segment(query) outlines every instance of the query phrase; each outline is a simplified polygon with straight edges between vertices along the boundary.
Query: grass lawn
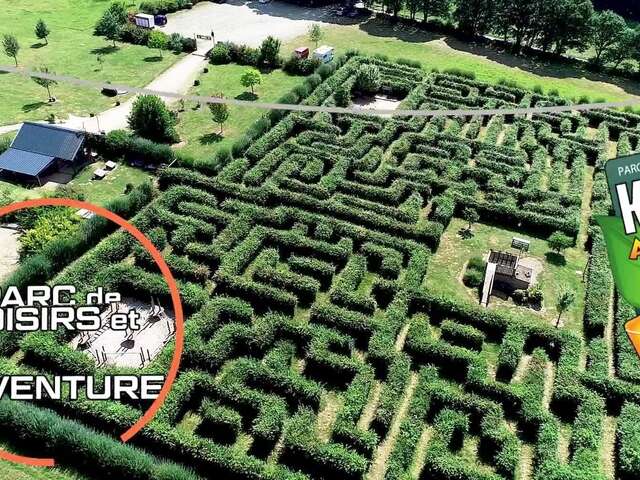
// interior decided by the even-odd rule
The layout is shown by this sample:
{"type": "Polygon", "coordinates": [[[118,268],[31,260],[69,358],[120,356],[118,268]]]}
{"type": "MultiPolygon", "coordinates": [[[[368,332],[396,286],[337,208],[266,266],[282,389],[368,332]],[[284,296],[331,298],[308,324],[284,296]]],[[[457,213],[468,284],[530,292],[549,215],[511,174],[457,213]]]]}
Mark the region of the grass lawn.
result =
{"type": "MultiPolygon", "coordinates": [[[[19,465],[2,460],[0,460],[0,478],[8,480],[84,480],[85,477],[79,475],[60,468],[39,468],[19,465]]],[[[7,450],[12,451],[6,444],[0,442],[0,448],[7,450]]]]}
{"type": "MultiPolygon", "coordinates": [[[[123,194],[127,184],[139,185],[151,178],[151,173],[121,163],[117,169],[109,173],[105,179],[98,181],[92,179],[94,171],[103,166],[105,162],[96,162],[85,167],[69,184],[84,193],[86,201],[99,205],[103,205],[109,201],[123,194]]],[[[52,191],[48,186],[26,188],[17,184],[0,181],[0,192],[5,192],[15,201],[43,197],[52,191]]]]}
{"type": "MultiPolygon", "coordinates": [[[[180,147],[182,152],[197,158],[210,158],[219,146],[224,145],[229,146],[257,119],[268,111],[243,107],[230,106],[229,110],[230,116],[224,127],[224,133],[219,136],[219,125],[213,123],[209,109],[205,107],[194,110],[195,105],[187,103],[184,112],[180,114],[180,120],[177,128],[184,145],[180,147]]],[[[279,69],[262,75],[262,84],[255,87],[255,96],[251,95],[240,83],[241,74],[249,67],[232,64],[228,65],[209,66],[209,72],[200,76],[200,85],[191,89],[190,94],[211,96],[221,93],[226,97],[244,100],[254,100],[264,102],[274,102],[297,85],[303,83],[304,77],[288,75],[279,69]]]]}
{"type": "MultiPolygon", "coordinates": [[[[336,54],[344,53],[347,49],[356,49],[365,54],[387,54],[391,59],[406,58],[420,61],[426,69],[437,68],[441,70],[449,68],[457,68],[475,72],[478,80],[494,83],[501,79],[509,79],[528,89],[540,84],[546,91],[557,89],[561,95],[570,98],[578,98],[584,94],[593,100],[602,99],[609,101],[627,100],[640,95],[640,88],[629,81],[624,83],[624,88],[608,82],[607,77],[602,77],[601,81],[596,81],[585,78],[588,74],[569,66],[539,63],[534,60],[495,51],[464,43],[455,39],[420,31],[413,33],[407,28],[389,26],[372,19],[358,25],[340,26],[324,28],[325,36],[321,43],[336,47],[336,54]]],[[[300,45],[314,46],[305,35],[284,43],[282,53],[287,54],[300,45]]]]}
{"type": "Polygon", "coordinates": [[[555,264],[547,260],[549,249],[545,240],[529,236],[522,233],[478,223],[473,226],[473,237],[463,240],[457,233],[468,225],[465,221],[456,218],[451,221],[441,240],[440,245],[429,266],[425,286],[430,291],[471,303],[479,304],[478,292],[465,286],[461,280],[463,268],[468,260],[473,256],[484,256],[491,249],[504,251],[509,249],[512,237],[517,236],[531,241],[530,250],[526,255],[541,261],[544,267],[537,279],[544,293],[543,309],[539,312],[525,307],[516,306],[512,301],[504,301],[492,296],[488,308],[507,311],[517,317],[532,319],[554,325],[557,315],[555,303],[558,292],[565,288],[576,293],[576,301],[562,319],[565,327],[577,332],[582,332],[585,287],[582,281],[582,272],[586,265],[587,257],[583,250],[576,248],[568,249],[565,253],[566,265],[555,264]]]}
{"type": "Polygon", "coordinates": [[[115,198],[124,194],[124,191],[127,184],[131,184],[135,186],[140,185],[151,178],[151,174],[138,168],[134,168],[122,163],[113,171],[109,172],[107,176],[102,180],[92,180],[93,172],[104,165],[102,161],[84,167],[84,169],[69,183],[84,193],[86,201],[99,205],[102,205],[115,198]]]}
{"type": "MultiPolygon", "coordinates": [[[[3,5],[0,34],[12,34],[16,36],[21,47],[18,56],[19,65],[27,69],[36,69],[46,65],[53,72],[79,77],[84,79],[116,82],[137,86],[145,86],[180,57],[173,54],[165,54],[163,59],[159,59],[156,52],[144,46],[136,46],[119,43],[115,50],[110,47],[111,43],[104,38],[93,36],[93,27],[111,0],[57,0],[53,1],[29,0],[13,0],[3,5]],[[35,37],[34,26],[40,17],[45,21],[51,32],[48,46],[35,37]],[[104,62],[101,68],[97,60],[99,54],[103,56],[104,62]]],[[[69,114],[82,115],[102,111],[114,105],[114,99],[103,96],[95,90],[61,83],[52,87],[52,93],[59,100],[53,104],[48,103],[46,90],[24,77],[8,74],[1,74],[2,84],[0,91],[0,124],[10,124],[25,120],[44,120],[52,113],[64,120],[69,114]]],[[[0,52],[0,64],[14,65],[13,59],[0,52]]]]}

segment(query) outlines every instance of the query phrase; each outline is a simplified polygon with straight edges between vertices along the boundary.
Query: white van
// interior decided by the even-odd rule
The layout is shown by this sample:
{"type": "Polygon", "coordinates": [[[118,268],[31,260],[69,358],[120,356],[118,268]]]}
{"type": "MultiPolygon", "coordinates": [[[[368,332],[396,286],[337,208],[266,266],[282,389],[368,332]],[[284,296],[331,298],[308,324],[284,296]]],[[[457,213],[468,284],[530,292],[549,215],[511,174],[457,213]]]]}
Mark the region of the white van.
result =
{"type": "Polygon", "coordinates": [[[334,57],[334,47],[324,45],[319,47],[313,51],[313,58],[320,60],[323,63],[328,63],[332,61],[334,57]]]}

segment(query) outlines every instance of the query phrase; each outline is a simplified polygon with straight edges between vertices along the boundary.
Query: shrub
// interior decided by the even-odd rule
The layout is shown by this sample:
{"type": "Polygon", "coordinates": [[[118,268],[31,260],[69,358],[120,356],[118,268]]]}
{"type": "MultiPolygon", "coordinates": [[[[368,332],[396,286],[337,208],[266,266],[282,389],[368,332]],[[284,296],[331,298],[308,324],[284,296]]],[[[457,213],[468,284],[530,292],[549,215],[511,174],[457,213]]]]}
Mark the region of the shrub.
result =
{"type": "Polygon", "coordinates": [[[301,75],[305,76],[310,75],[320,66],[320,62],[318,59],[310,58],[302,59],[296,56],[297,55],[292,55],[288,60],[284,62],[283,69],[286,72],[293,75],[301,75]]]}
{"type": "Polygon", "coordinates": [[[153,95],[143,95],[136,98],[133,104],[131,113],[128,118],[129,127],[139,135],[144,138],[162,143],[175,143],[179,141],[178,135],[175,129],[175,120],[170,112],[160,97],[153,95]]]}
{"type": "Polygon", "coordinates": [[[377,93],[381,87],[381,77],[379,67],[374,64],[363,64],[358,67],[355,78],[355,89],[363,94],[370,95],[377,93]]]}
{"type": "Polygon", "coordinates": [[[485,261],[480,257],[472,257],[469,261],[466,268],[463,278],[463,282],[467,287],[474,288],[478,288],[483,283],[485,270],[485,261]]]}
{"type": "Polygon", "coordinates": [[[209,53],[210,62],[213,64],[218,65],[231,63],[232,59],[232,52],[231,47],[228,43],[224,42],[218,42],[215,46],[209,53]]]}

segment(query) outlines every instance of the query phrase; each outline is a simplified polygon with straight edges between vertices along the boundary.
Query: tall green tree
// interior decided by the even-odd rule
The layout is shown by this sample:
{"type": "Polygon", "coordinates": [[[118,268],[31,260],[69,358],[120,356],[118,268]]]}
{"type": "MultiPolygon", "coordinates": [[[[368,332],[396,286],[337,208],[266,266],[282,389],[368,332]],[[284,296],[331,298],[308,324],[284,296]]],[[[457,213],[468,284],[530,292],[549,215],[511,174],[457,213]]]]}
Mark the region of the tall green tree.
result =
{"type": "Polygon", "coordinates": [[[122,28],[122,25],[119,21],[116,16],[109,12],[107,12],[101,19],[100,31],[104,33],[101,34],[113,42],[113,46],[116,47],[116,42],[119,38],[120,32],[122,28]]]}
{"type": "Polygon", "coordinates": [[[569,48],[583,51],[587,48],[591,19],[594,13],[593,5],[591,0],[541,0],[537,24],[537,34],[533,41],[545,52],[553,50],[558,54],[564,54],[569,48]]]}
{"type": "Polygon", "coordinates": [[[45,22],[41,19],[39,19],[35,26],[34,30],[36,37],[40,40],[45,40],[45,44],[48,44],[48,36],[50,35],[50,31],[48,27],[45,22]]]}
{"type": "Polygon", "coordinates": [[[532,34],[539,10],[539,0],[498,0],[496,3],[497,11],[494,27],[506,37],[511,37],[513,40],[513,47],[514,51],[519,52],[525,39],[532,34]]]}
{"type": "MultiPolygon", "coordinates": [[[[213,121],[220,125],[220,134],[223,135],[223,128],[224,124],[228,119],[230,115],[228,105],[223,103],[210,103],[209,106],[213,121]]],[[[218,97],[223,98],[222,93],[218,97]]]]}
{"type": "Polygon", "coordinates": [[[603,58],[609,54],[624,33],[627,27],[624,18],[612,11],[608,10],[606,11],[598,12],[592,17],[591,26],[591,33],[589,41],[591,47],[594,49],[595,55],[592,60],[595,65],[602,65],[603,58]]]}
{"type": "Polygon", "coordinates": [[[271,68],[276,68],[281,64],[281,60],[279,55],[281,46],[281,41],[272,36],[268,36],[262,43],[260,49],[259,60],[260,64],[265,65],[271,68]]]}
{"type": "Polygon", "coordinates": [[[454,19],[457,21],[460,32],[467,36],[472,37],[483,35],[487,33],[495,24],[496,0],[455,0],[454,19]]]}
{"type": "Polygon", "coordinates": [[[611,46],[603,56],[603,60],[604,62],[613,64],[614,68],[618,69],[624,61],[640,57],[640,28],[626,28],[618,38],[614,45],[611,46]]]}
{"type": "Polygon", "coordinates": [[[319,42],[323,39],[324,35],[324,31],[322,29],[319,24],[315,23],[310,26],[308,32],[309,38],[315,45],[317,49],[319,42]]]}
{"type": "Polygon", "coordinates": [[[399,13],[402,9],[404,2],[404,0],[383,0],[383,5],[388,13],[392,13],[394,18],[398,18],[397,17],[399,13]]]}
{"type": "MultiPolygon", "coordinates": [[[[48,78],[36,77],[31,77],[34,82],[47,90],[48,98],[49,102],[53,102],[55,100],[51,93],[51,88],[53,85],[57,85],[57,81],[48,78]]],[[[47,74],[51,73],[47,66],[42,66],[38,71],[42,73],[47,74]]]]}
{"type": "Polygon", "coordinates": [[[175,127],[175,119],[160,97],[153,95],[141,95],[134,101],[131,112],[128,118],[129,127],[138,135],[153,141],[167,143],[176,143],[179,139],[175,127]]]}
{"type": "Polygon", "coordinates": [[[249,68],[242,74],[241,78],[241,82],[242,86],[246,87],[250,87],[251,93],[255,93],[254,88],[255,85],[259,85],[262,81],[262,77],[259,71],[253,68],[249,68]]]}
{"type": "Polygon", "coordinates": [[[100,36],[106,36],[106,32],[104,28],[105,24],[114,21],[121,27],[125,25],[128,21],[128,15],[127,8],[124,2],[117,1],[119,2],[113,2],[105,11],[102,16],[98,21],[94,29],[94,34],[100,36]]]}
{"type": "Polygon", "coordinates": [[[443,17],[448,15],[451,9],[452,0],[418,0],[420,3],[420,10],[423,15],[423,22],[427,22],[429,17],[433,16],[438,17],[443,17]]]}
{"type": "Polygon", "coordinates": [[[4,34],[2,40],[3,50],[6,55],[11,57],[14,59],[16,67],[18,66],[17,56],[20,49],[20,46],[17,39],[14,35],[4,34]]]}

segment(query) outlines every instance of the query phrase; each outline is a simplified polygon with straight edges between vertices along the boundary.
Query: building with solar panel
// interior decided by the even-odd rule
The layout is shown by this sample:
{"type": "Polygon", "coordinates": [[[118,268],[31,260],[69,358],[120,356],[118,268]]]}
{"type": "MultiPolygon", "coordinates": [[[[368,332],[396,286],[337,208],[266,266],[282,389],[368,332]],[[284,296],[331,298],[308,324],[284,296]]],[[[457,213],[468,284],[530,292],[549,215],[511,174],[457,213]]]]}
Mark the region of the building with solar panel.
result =
{"type": "Polygon", "coordinates": [[[3,179],[23,183],[35,183],[42,186],[42,179],[63,169],[72,170],[74,174],[81,168],[89,157],[85,142],[86,138],[84,132],[79,131],[48,124],[25,122],[16,136],[8,150],[0,155],[0,175],[3,179]]]}

